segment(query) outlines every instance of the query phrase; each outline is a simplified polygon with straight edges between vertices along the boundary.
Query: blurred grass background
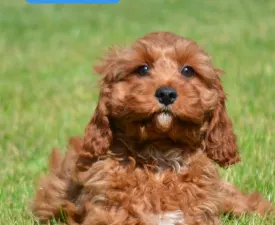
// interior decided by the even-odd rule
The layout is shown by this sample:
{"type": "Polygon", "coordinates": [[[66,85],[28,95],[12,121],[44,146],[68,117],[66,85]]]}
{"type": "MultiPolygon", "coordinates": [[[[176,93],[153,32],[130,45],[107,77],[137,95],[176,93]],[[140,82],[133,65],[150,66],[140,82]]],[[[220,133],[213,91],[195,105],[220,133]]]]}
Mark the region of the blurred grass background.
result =
{"type": "MultiPolygon", "coordinates": [[[[227,170],[220,170],[224,179],[231,181],[247,192],[258,190],[275,203],[275,165],[275,87],[275,1],[241,0],[222,1],[214,0],[205,1],[201,0],[186,1],[182,0],[123,0],[117,5],[31,5],[19,0],[2,0],[0,4],[0,157],[0,224],[31,224],[35,222],[31,215],[28,207],[39,175],[46,172],[47,159],[52,147],[57,146],[65,149],[68,138],[73,135],[82,134],[87,123],[93,112],[97,99],[97,77],[93,76],[92,67],[97,58],[101,57],[104,51],[114,44],[127,44],[150,31],[167,30],[193,39],[203,46],[213,58],[215,65],[225,70],[226,74],[223,78],[224,87],[228,95],[227,107],[235,127],[242,159],[242,163],[227,170]]],[[[275,224],[275,221],[260,220],[255,215],[238,219],[228,220],[225,216],[223,224],[275,224]]]]}

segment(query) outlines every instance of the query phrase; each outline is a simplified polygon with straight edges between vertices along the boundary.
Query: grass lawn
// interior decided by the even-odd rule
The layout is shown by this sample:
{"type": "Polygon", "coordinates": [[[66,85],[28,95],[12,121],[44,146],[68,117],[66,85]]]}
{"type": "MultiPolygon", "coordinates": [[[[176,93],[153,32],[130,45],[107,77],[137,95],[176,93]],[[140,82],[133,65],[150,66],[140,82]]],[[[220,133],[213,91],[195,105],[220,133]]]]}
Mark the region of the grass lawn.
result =
{"type": "MultiPolygon", "coordinates": [[[[242,159],[241,163],[227,170],[221,170],[222,176],[248,193],[258,189],[267,198],[275,202],[275,78],[275,0],[228,0],[204,0],[149,0],[123,0],[117,5],[78,6],[74,5],[30,5],[21,0],[1,0],[0,7],[0,174],[0,224],[32,224],[36,221],[31,216],[28,206],[39,175],[46,172],[48,156],[52,147],[57,146],[64,150],[69,136],[83,134],[84,128],[92,114],[97,100],[97,77],[93,75],[92,66],[108,47],[114,44],[127,44],[148,32],[155,30],[168,30],[193,39],[203,46],[213,58],[215,65],[227,71],[223,81],[228,97],[227,107],[234,124],[242,159]]],[[[275,224],[275,221],[262,221],[255,216],[229,220],[223,217],[224,224],[275,224]]]]}

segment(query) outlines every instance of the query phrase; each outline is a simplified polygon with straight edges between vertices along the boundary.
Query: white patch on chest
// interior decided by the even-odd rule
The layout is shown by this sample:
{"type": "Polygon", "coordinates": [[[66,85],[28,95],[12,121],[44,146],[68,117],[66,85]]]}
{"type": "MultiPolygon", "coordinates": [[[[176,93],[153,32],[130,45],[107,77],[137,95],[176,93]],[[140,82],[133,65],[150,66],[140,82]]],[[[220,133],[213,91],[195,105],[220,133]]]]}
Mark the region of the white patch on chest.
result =
{"type": "Polygon", "coordinates": [[[188,225],[184,223],[184,219],[183,214],[181,210],[177,210],[177,211],[168,212],[164,213],[161,215],[159,215],[159,220],[157,224],[158,225],[188,225]]]}

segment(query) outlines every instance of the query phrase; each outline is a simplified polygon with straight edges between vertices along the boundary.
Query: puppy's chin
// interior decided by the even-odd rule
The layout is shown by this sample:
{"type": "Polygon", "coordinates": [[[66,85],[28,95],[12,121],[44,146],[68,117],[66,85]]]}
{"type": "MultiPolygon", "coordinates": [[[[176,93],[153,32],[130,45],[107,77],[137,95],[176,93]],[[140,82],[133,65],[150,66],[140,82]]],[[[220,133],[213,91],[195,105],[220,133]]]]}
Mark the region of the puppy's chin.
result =
{"type": "Polygon", "coordinates": [[[157,114],[155,119],[156,125],[156,126],[159,131],[166,132],[170,129],[172,125],[173,119],[172,115],[169,113],[164,112],[157,114]]]}

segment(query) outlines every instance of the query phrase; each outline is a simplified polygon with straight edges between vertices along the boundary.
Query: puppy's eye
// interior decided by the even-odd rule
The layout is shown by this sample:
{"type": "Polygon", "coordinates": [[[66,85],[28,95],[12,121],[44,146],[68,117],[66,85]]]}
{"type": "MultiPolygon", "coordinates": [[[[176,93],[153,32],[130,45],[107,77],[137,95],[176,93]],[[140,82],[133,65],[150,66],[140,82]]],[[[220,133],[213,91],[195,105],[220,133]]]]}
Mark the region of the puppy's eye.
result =
{"type": "Polygon", "coordinates": [[[144,76],[148,75],[149,70],[149,66],[147,65],[141,65],[143,66],[139,66],[136,70],[136,73],[140,76],[144,76]]]}
{"type": "Polygon", "coordinates": [[[184,77],[189,78],[193,77],[195,74],[195,73],[194,69],[190,66],[184,66],[181,72],[181,73],[184,77]]]}

